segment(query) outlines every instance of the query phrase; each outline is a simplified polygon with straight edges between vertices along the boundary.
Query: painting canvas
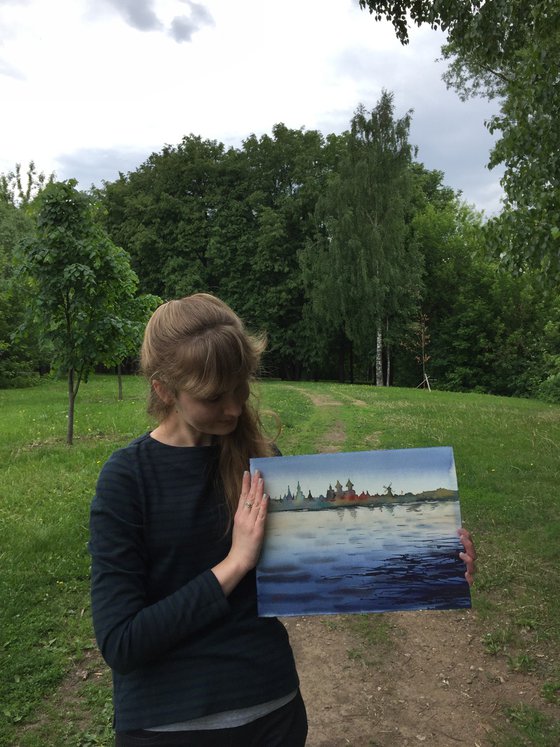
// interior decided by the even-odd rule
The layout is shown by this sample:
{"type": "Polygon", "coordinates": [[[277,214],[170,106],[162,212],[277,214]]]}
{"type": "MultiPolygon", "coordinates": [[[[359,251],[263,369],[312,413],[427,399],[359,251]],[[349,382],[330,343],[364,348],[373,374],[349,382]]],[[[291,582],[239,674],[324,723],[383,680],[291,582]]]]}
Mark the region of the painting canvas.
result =
{"type": "Polygon", "coordinates": [[[471,604],[469,587],[464,577],[465,567],[458,555],[462,548],[456,531],[461,525],[460,505],[453,451],[451,447],[423,448],[251,459],[251,471],[261,470],[269,497],[269,512],[265,541],[257,569],[258,613],[262,617],[323,614],[341,614],[406,610],[468,608],[471,604]]]}

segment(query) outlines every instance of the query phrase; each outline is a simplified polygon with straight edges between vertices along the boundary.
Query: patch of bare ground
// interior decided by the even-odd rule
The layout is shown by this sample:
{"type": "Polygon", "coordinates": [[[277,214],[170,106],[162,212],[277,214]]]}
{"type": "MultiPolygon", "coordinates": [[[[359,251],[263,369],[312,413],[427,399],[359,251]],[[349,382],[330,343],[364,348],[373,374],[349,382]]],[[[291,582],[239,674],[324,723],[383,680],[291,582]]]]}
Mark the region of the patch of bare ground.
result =
{"type": "Polygon", "coordinates": [[[381,432],[373,432],[364,437],[364,443],[368,449],[375,449],[379,447],[380,443],[381,436],[381,432]]]}
{"type": "Polygon", "coordinates": [[[356,406],[359,407],[365,407],[369,404],[368,403],[362,400],[341,393],[342,398],[351,404],[356,406]]]}
{"type": "MultiPolygon", "coordinates": [[[[483,633],[474,610],[387,613],[382,616],[389,629],[387,640],[381,639],[378,644],[365,642],[362,636],[349,629],[349,619],[336,615],[283,618],[283,622],[289,633],[296,660],[309,720],[308,747],[409,747],[421,745],[432,747],[492,747],[491,735],[504,721],[503,707],[519,704],[530,705],[555,718],[560,718],[560,708],[547,704],[539,695],[541,684],[537,677],[509,671],[505,659],[487,655],[482,644],[483,633]]],[[[84,659],[76,665],[50,700],[50,707],[36,721],[22,728],[22,732],[48,733],[48,720],[53,717],[53,709],[77,733],[88,730],[95,719],[81,700],[82,684],[96,680],[100,687],[109,687],[108,671],[97,650],[93,648],[86,651],[84,659]]],[[[44,744],[55,746],[48,738],[44,744]]]]}
{"type": "Polygon", "coordinates": [[[305,396],[316,406],[322,407],[327,406],[339,406],[343,403],[333,398],[327,394],[318,394],[299,387],[291,387],[305,396]]]}
{"type": "MultiPolygon", "coordinates": [[[[344,403],[327,394],[318,394],[299,387],[292,387],[306,396],[315,406],[340,406],[344,403]]],[[[368,406],[366,402],[362,400],[356,399],[348,395],[343,394],[341,395],[345,402],[347,403],[355,405],[359,407],[363,407],[368,406]]]]}
{"type": "Polygon", "coordinates": [[[490,736],[504,720],[503,707],[519,704],[531,705],[557,719],[560,710],[541,699],[539,692],[541,683],[533,676],[509,671],[504,659],[490,656],[483,650],[480,627],[472,610],[389,613],[384,616],[391,627],[391,643],[376,653],[375,645],[365,645],[336,615],[285,619],[298,665],[302,692],[308,709],[309,731],[307,747],[406,747],[423,744],[432,747],[491,747],[490,736]]]}
{"type": "Polygon", "coordinates": [[[339,420],[337,420],[328,431],[317,441],[316,446],[318,453],[334,453],[339,451],[345,440],[346,436],[344,424],[339,420]]]}
{"type": "MultiPolygon", "coordinates": [[[[43,708],[39,710],[34,720],[21,726],[21,739],[26,734],[32,733],[40,735],[44,738],[51,730],[48,725],[53,718],[63,719],[67,730],[78,734],[89,729],[94,718],[89,709],[85,706],[83,696],[83,689],[86,682],[94,682],[100,686],[109,687],[110,679],[109,669],[103,660],[96,645],[93,641],[91,645],[84,650],[80,659],[76,661],[56,691],[50,695],[43,708]]],[[[45,745],[54,746],[55,742],[51,741],[45,741],[45,745]]],[[[11,747],[19,747],[19,741],[11,747]]]]}

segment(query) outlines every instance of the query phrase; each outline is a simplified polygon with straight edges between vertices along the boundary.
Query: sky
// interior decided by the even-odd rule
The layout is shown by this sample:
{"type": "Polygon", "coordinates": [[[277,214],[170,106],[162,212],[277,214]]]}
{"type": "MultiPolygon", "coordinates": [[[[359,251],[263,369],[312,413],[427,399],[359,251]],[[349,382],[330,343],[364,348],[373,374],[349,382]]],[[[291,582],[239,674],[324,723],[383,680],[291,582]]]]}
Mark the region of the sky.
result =
{"type": "Polygon", "coordinates": [[[412,29],[410,45],[401,46],[388,22],[378,22],[358,5],[358,0],[45,0],[0,0],[0,173],[6,173],[33,160],[38,169],[59,179],[76,178],[81,189],[111,181],[141,165],[149,155],[192,134],[238,148],[249,135],[270,134],[274,124],[320,131],[325,135],[345,131],[359,103],[372,110],[384,89],[393,93],[396,117],[413,109],[410,142],[418,148],[417,159],[430,169],[444,171],[444,183],[462,192],[462,199],[490,216],[500,210],[500,170],[486,168],[493,139],[483,124],[496,111],[497,103],[476,99],[463,102],[440,79],[447,65],[439,59],[443,35],[428,28],[412,29]]]}
{"type": "Polygon", "coordinates": [[[258,468],[265,479],[265,488],[274,499],[286,494],[288,485],[293,495],[296,491],[298,482],[305,496],[310,490],[313,496],[324,495],[329,485],[335,486],[338,479],[344,487],[350,477],[356,492],[384,493],[386,486],[391,485],[395,494],[410,492],[416,493],[441,488],[457,490],[457,480],[452,447],[433,447],[409,449],[365,451],[358,452],[263,458],[251,460],[251,472],[258,468]]]}

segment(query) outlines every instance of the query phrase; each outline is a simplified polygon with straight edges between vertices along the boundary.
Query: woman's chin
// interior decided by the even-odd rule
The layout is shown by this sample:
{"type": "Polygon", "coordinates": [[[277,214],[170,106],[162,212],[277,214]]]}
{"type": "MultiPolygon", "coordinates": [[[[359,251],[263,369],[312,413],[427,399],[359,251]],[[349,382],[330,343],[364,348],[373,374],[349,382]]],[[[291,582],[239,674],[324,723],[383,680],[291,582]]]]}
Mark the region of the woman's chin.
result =
{"type": "Polygon", "coordinates": [[[229,435],[234,432],[237,426],[238,420],[239,419],[235,418],[221,423],[215,426],[215,430],[214,435],[224,436],[229,435]]]}

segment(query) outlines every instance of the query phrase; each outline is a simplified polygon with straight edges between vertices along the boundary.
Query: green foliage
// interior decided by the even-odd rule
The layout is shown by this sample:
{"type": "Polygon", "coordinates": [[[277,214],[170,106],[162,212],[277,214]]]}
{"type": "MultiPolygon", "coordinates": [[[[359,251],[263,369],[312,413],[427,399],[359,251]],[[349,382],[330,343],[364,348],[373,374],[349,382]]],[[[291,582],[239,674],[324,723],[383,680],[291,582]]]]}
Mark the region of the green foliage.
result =
{"type": "Polygon", "coordinates": [[[308,247],[302,259],[307,278],[314,311],[325,322],[342,328],[357,350],[377,349],[376,382],[382,383],[380,340],[388,328],[413,314],[420,294],[421,280],[421,260],[413,245],[407,243],[406,216],[411,198],[411,175],[410,168],[412,149],[408,141],[410,113],[397,121],[394,117],[393,96],[385,91],[371,114],[359,106],[352,120],[345,153],[330,180],[327,189],[319,201],[317,211],[320,229],[317,241],[308,247]]]}
{"type": "MultiPolygon", "coordinates": [[[[558,349],[556,301],[554,295],[544,294],[537,274],[530,272],[512,276],[502,264],[490,257],[481,216],[464,204],[460,204],[454,194],[433,192],[433,182],[430,187],[430,200],[424,203],[420,200],[412,222],[413,239],[424,259],[425,270],[422,303],[429,338],[427,370],[434,387],[461,391],[476,391],[526,396],[536,394],[538,382],[555,371],[555,353],[558,349]]],[[[395,362],[396,383],[416,386],[421,380],[419,365],[412,367],[402,355],[397,355],[395,362]]],[[[407,350],[414,349],[413,340],[403,340],[407,350]]],[[[419,174],[419,185],[424,186],[425,177],[419,174]]]]}
{"type": "Polygon", "coordinates": [[[317,131],[291,130],[280,124],[274,126],[272,136],[249,136],[238,150],[192,136],[187,137],[176,147],[166,147],[161,154],[155,154],[135,172],[106,187],[107,227],[113,239],[129,250],[143,290],[168,298],[202,290],[216,293],[230,303],[251,326],[267,329],[269,341],[267,364],[270,370],[291,378],[301,376],[310,347],[309,331],[302,319],[304,291],[297,257],[314,225],[315,204],[335,149],[333,137],[327,144],[317,131]]]}
{"type": "Polygon", "coordinates": [[[106,186],[107,228],[112,238],[117,244],[126,248],[132,259],[132,266],[141,279],[141,290],[166,298],[189,294],[208,286],[208,244],[211,222],[217,208],[218,190],[223,171],[224,151],[223,145],[191,135],[184,138],[177,147],[166,146],[160,154],[153,154],[137,171],[106,186]]]}
{"type": "Polygon", "coordinates": [[[551,298],[550,309],[544,327],[544,334],[539,338],[542,351],[544,376],[542,375],[535,379],[533,391],[537,396],[545,401],[559,403],[560,399],[560,308],[558,296],[551,298]]]}
{"type": "MultiPolygon", "coordinates": [[[[392,103],[389,94],[370,114],[362,107],[352,120],[350,131],[338,136],[275,125],[270,135],[249,136],[238,150],[190,135],[175,147],[167,146],[136,170],[100,191],[106,210],[102,217],[113,241],[129,250],[142,291],[167,298],[201,290],[216,293],[232,305],[250,327],[268,332],[265,371],[285,379],[314,378],[372,380],[374,363],[381,363],[377,342],[377,326],[382,333],[384,374],[376,377],[392,384],[417,386],[423,378],[422,359],[433,387],[553,398],[559,369],[558,311],[554,292],[543,293],[538,272],[526,270],[513,276],[491,255],[487,231],[482,216],[466,206],[444,182],[444,175],[413,162],[407,138],[409,115],[396,122],[391,136],[392,103]],[[424,351],[418,333],[419,319],[424,319],[424,351]],[[386,137],[385,153],[374,145],[386,137]]],[[[135,340],[138,329],[123,334],[121,340],[135,340]]],[[[118,355],[104,357],[106,364],[118,363],[118,355]]]]}
{"type": "Polygon", "coordinates": [[[487,123],[491,132],[500,135],[491,154],[489,166],[504,164],[503,185],[506,197],[503,213],[492,222],[492,234],[496,252],[513,267],[522,269],[528,265],[544,271],[548,280],[557,277],[560,267],[558,243],[560,239],[560,132],[557,124],[560,114],[557,71],[560,67],[560,7],[555,0],[539,0],[529,3],[524,0],[496,0],[492,2],[449,0],[414,0],[410,2],[379,2],[375,0],[360,0],[361,7],[392,22],[398,37],[404,43],[408,42],[407,12],[416,24],[428,23],[434,28],[440,27],[447,33],[448,43],[444,48],[444,56],[452,62],[446,78],[449,85],[455,86],[464,98],[475,93],[500,98],[500,112],[487,123]]]}
{"type": "Polygon", "coordinates": [[[75,189],[75,181],[48,184],[38,198],[36,209],[36,234],[25,241],[19,252],[20,275],[33,285],[33,298],[30,308],[29,324],[38,324],[52,347],[54,365],[67,376],[69,403],[67,442],[73,443],[74,403],[80,385],[98,363],[122,360],[130,351],[130,345],[138,340],[139,331],[145,319],[139,319],[153,304],[154,298],[140,303],[134,301],[138,280],[130,265],[127,253],[114,245],[96,220],[95,207],[90,197],[75,189]]]}
{"type": "Polygon", "coordinates": [[[269,353],[267,359],[272,373],[277,373],[286,378],[299,378],[308,365],[307,360],[313,343],[310,339],[310,330],[303,315],[305,293],[298,258],[314,228],[315,205],[323,187],[334,143],[326,144],[318,131],[290,130],[281,123],[273,127],[273,138],[266,135],[258,139],[253,135],[243,143],[243,154],[251,178],[247,186],[251,189],[248,199],[254,219],[253,247],[245,275],[243,292],[233,295],[227,286],[226,292],[232,303],[253,325],[266,328],[269,338],[269,353]]]}
{"type": "Polygon", "coordinates": [[[491,222],[492,236],[496,250],[511,267],[521,269],[528,265],[541,269],[553,279],[560,270],[558,238],[560,234],[560,193],[557,186],[560,176],[560,137],[556,125],[560,112],[557,71],[560,66],[560,9],[557,3],[545,0],[529,4],[515,0],[492,9],[502,43],[502,49],[488,49],[482,53],[474,40],[468,48],[464,39],[458,41],[456,37],[446,50],[446,56],[454,61],[448,81],[466,95],[461,79],[452,73],[459,68],[468,73],[477,87],[476,92],[491,96],[497,93],[500,97],[500,112],[488,121],[489,131],[500,135],[491,154],[489,167],[504,163],[505,169],[502,184],[506,197],[503,213],[491,222]],[[482,69],[484,78],[478,73],[482,69]]]}
{"type": "Polygon", "coordinates": [[[17,163],[14,170],[4,174],[0,174],[0,203],[18,207],[27,208],[47,184],[54,182],[54,175],[52,174],[47,178],[43,172],[38,172],[34,162],[30,161],[26,174],[22,176],[21,164],[17,163]]]}
{"type": "Polygon", "coordinates": [[[41,364],[41,345],[37,329],[30,329],[28,335],[17,344],[15,334],[22,324],[25,313],[28,297],[32,291],[26,283],[14,273],[14,257],[17,245],[33,232],[33,222],[25,210],[17,207],[10,201],[0,200],[0,388],[23,386],[35,383],[37,378],[36,371],[41,364]]]}

